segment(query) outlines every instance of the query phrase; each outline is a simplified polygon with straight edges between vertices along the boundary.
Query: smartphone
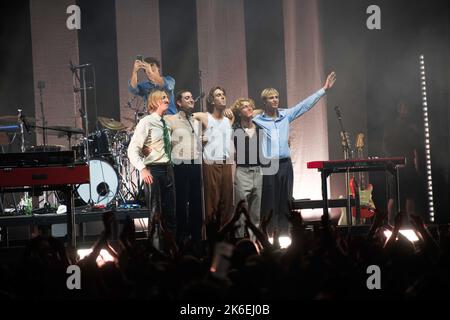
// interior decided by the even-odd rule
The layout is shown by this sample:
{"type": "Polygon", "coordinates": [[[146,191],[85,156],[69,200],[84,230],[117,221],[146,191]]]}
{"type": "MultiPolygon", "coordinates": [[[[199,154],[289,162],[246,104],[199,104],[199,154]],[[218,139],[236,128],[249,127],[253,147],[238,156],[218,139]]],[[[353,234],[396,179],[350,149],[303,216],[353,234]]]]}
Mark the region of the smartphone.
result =
{"type": "Polygon", "coordinates": [[[142,55],[137,55],[136,60],[143,61],[143,59],[142,55]]]}

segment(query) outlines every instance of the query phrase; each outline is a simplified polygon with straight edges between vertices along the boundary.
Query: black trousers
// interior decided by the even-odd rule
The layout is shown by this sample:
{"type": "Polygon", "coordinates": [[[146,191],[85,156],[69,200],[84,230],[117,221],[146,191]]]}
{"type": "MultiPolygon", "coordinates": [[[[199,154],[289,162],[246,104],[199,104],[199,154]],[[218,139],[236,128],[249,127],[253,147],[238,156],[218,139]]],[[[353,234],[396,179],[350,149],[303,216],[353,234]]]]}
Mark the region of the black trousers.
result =
{"type": "Polygon", "coordinates": [[[200,242],[201,238],[201,231],[203,218],[202,215],[201,192],[201,164],[180,164],[174,166],[176,194],[177,237],[177,241],[182,241],[185,239],[190,237],[193,242],[200,242]]]}
{"type": "Polygon", "coordinates": [[[288,230],[289,224],[286,216],[289,214],[289,203],[292,199],[293,191],[293,170],[292,163],[290,158],[277,160],[279,161],[279,169],[274,175],[264,175],[263,178],[262,197],[261,204],[261,216],[267,216],[273,209],[273,214],[269,230],[271,231],[275,228],[277,229],[280,235],[288,235],[289,229],[288,230]]]}
{"type": "Polygon", "coordinates": [[[153,178],[153,183],[150,185],[144,183],[146,203],[149,210],[149,227],[155,213],[161,213],[161,218],[163,219],[167,229],[175,236],[177,227],[176,223],[175,208],[175,190],[173,169],[171,165],[167,164],[168,165],[151,165],[147,166],[153,178]]]}

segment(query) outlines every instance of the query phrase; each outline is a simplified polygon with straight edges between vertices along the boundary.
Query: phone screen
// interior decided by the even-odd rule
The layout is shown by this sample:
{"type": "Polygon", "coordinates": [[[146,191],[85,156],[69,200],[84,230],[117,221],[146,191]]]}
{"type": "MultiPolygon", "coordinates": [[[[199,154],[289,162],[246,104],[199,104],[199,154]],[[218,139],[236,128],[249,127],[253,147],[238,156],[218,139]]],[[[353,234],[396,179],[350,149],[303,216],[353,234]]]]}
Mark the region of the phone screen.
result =
{"type": "Polygon", "coordinates": [[[136,59],[140,61],[143,61],[143,59],[142,55],[137,55],[136,59]]]}

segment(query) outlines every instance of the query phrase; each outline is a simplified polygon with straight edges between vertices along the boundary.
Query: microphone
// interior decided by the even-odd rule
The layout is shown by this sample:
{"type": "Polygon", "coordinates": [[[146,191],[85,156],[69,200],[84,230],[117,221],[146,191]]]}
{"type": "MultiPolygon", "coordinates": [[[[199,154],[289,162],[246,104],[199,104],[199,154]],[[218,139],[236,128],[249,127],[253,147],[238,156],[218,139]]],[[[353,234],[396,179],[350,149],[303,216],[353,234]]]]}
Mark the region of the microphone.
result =
{"type": "Polygon", "coordinates": [[[30,130],[28,123],[26,119],[25,115],[22,114],[22,109],[18,109],[19,115],[18,114],[18,119],[22,122],[27,132],[28,133],[30,134],[31,133],[30,130]]]}
{"type": "Polygon", "coordinates": [[[340,121],[342,118],[341,112],[339,106],[335,106],[335,111],[337,116],[340,121]]]}
{"type": "Polygon", "coordinates": [[[200,99],[204,98],[205,94],[203,91],[199,96],[194,99],[194,103],[197,103],[200,99]]]}
{"type": "Polygon", "coordinates": [[[92,63],[87,63],[85,64],[84,64],[73,66],[75,69],[79,69],[84,68],[92,65],[90,64],[92,63]]]}
{"type": "MultiPolygon", "coordinates": [[[[74,92],[79,92],[85,89],[81,88],[74,88],[74,90],[73,88],[74,92]]],[[[91,90],[95,88],[91,86],[87,86],[86,89],[87,90],[91,90]]]]}
{"type": "Polygon", "coordinates": [[[85,68],[92,65],[91,64],[91,63],[82,64],[78,65],[73,65],[72,61],[70,60],[69,59],[70,67],[70,68],[73,73],[76,69],[80,69],[85,68]]]}

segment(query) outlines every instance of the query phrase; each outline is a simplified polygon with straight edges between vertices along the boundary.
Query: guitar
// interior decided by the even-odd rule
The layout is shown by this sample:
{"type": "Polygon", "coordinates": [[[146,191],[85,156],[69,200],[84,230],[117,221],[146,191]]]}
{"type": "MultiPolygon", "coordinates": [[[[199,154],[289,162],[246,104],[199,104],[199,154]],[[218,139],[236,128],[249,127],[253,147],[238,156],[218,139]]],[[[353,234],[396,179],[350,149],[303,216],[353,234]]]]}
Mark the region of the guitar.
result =
{"type": "MultiPolygon", "coordinates": [[[[369,183],[365,172],[357,172],[350,180],[350,191],[356,199],[359,197],[360,205],[360,218],[372,218],[375,214],[375,205],[372,198],[373,185],[369,183]]],[[[364,144],[364,134],[360,132],[357,136],[356,140],[357,158],[360,159],[364,158],[363,152],[364,144]]],[[[352,208],[352,216],[356,218],[356,208],[352,208]]]]}

